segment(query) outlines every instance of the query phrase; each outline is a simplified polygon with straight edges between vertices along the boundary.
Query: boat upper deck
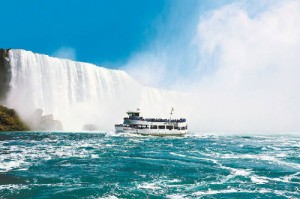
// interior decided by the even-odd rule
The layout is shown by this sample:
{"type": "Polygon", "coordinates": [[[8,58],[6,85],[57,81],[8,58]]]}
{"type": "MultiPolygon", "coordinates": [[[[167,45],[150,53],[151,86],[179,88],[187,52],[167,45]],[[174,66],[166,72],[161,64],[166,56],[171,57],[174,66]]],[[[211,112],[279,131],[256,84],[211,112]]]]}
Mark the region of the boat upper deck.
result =
{"type": "Polygon", "coordinates": [[[175,119],[169,119],[153,118],[146,118],[134,116],[128,116],[130,117],[125,117],[124,120],[134,120],[148,122],[158,122],[173,123],[181,123],[186,122],[186,119],[185,118],[175,119]]]}

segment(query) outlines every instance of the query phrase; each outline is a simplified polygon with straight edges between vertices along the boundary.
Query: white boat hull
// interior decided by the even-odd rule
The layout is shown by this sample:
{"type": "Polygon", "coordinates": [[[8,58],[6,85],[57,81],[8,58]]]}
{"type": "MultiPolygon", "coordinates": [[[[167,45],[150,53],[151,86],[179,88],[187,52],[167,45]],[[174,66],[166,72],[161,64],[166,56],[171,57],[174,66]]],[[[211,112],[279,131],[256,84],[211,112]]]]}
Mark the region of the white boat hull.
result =
{"type": "Polygon", "coordinates": [[[145,135],[162,136],[181,136],[187,134],[187,130],[175,130],[177,129],[170,130],[166,129],[162,130],[156,129],[136,129],[128,127],[116,127],[116,132],[119,133],[125,133],[136,134],[145,135]]]}

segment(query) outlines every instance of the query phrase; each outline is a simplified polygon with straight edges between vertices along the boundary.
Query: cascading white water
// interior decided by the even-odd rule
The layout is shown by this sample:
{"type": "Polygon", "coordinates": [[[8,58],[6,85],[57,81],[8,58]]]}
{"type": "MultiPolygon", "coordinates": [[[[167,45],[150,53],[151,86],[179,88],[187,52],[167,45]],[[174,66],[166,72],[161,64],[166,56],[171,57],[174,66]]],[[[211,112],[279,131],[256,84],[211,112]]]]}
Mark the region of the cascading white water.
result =
{"type": "Polygon", "coordinates": [[[107,69],[90,64],[55,58],[22,50],[10,50],[9,55],[12,78],[10,84],[10,90],[7,96],[6,104],[10,107],[16,109],[23,119],[29,118],[36,109],[42,109],[45,114],[53,114],[54,118],[61,121],[66,131],[81,131],[83,125],[92,123],[104,130],[110,130],[114,128],[114,123],[121,122],[125,112],[129,109],[140,108],[149,116],[167,116],[172,105],[180,100],[178,93],[158,90],[158,89],[144,87],[132,78],[125,71],[107,69]]]}

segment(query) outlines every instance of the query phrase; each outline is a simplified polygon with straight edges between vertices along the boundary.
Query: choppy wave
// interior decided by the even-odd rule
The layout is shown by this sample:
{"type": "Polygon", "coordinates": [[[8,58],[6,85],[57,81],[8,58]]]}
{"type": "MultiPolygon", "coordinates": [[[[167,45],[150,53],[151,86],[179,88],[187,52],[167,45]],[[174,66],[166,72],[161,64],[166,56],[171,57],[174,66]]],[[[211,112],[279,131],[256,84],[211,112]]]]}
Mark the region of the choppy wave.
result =
{"type": "Polygon", "coordinates": [[[63,197],[70,198],[156,198],[275,198],[300,198],[300,148],[299,143],[300,137],[294,136],[238,136],[194,135],[180,138],[174,137],[158,137],[130,136],[122,134],[108,133],[0,133],[0,197],[9,198],[59,198],[63,197]]]}

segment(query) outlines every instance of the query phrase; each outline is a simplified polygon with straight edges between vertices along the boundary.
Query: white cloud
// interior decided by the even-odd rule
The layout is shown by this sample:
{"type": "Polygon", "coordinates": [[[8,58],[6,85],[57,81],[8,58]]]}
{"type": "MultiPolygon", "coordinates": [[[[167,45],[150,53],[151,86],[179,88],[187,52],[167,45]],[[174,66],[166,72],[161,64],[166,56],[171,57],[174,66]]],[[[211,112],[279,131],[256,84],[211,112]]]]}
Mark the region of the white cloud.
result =
{"type": "Polygon", "coordinates": [[[54,58],[55,57],[66,59],[69,59],[75,61],[76,59],[76,50],[74,48],[66,47],[62,47],[60,48],[56,51],[53,54],[54,58]]]}

